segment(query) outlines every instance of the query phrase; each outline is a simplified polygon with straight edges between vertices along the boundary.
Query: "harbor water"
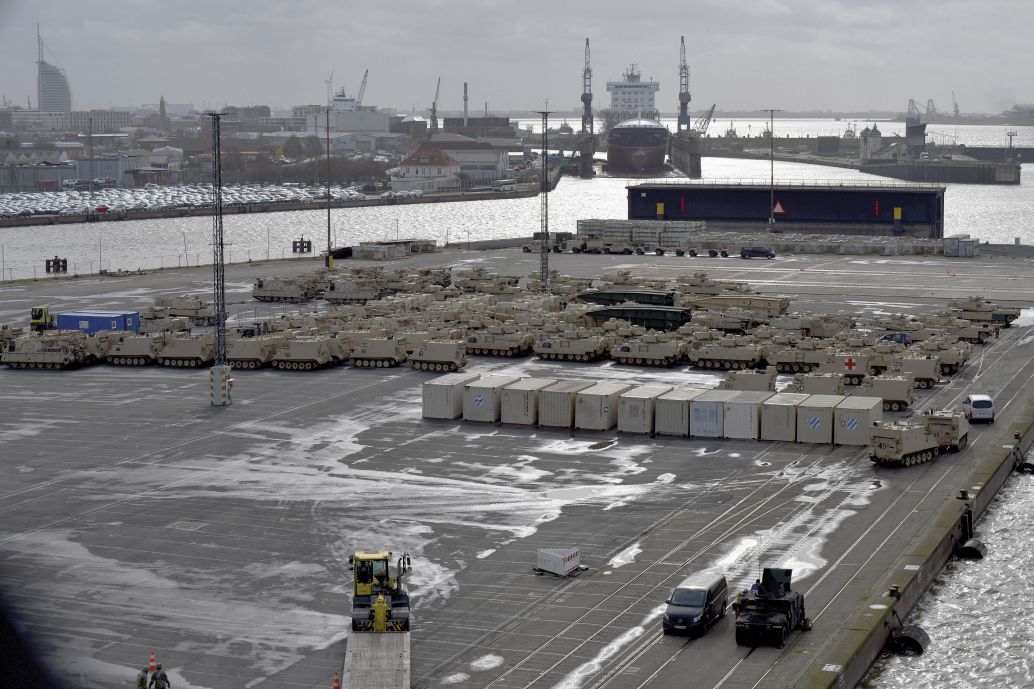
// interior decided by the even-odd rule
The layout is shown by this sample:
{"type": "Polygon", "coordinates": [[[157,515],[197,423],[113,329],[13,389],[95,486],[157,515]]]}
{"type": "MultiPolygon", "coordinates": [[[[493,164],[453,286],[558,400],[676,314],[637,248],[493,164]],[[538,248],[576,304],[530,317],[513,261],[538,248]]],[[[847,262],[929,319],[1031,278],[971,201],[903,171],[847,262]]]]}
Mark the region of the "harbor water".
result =
{"type": "MultiPolygon", "coordinates": [[[[68,259],[69,273],[90,274],[102,268],[113,271],[211,263],[212,218],[205,216],[0,228],[0,257],[5,280],[45,276],[43,261],[56,255],[68,259]]],[[[357,245],[361,242],[402,238],[432,239],[441,245],[529,236],[540,228],[538,197],[515,199],[393,205],[333,209],[331,215],[331,239],[334,246],[357,245]]],[[[1031,164],[1025,164],[1021,185],[949,185],[945,198],[945,234],[965,233],[991,243],[1034,243],[1034,206],[1030,202],[1034,188],[1031,164]]],[[[232,262],[290,257],[292,239],[311,238],[317,251],[326,246],[326,210],[225,215],[226,257],[232,262]]],[[[627,185],[643,180],[601,176],[588,180],[564,177],[550,197],[550,230],[574,232],[578,218],[627,218],[627,185]]],[[[776,181],[867,181],[875,184],[896,182],[852,170],[785,162],[775,162],[776,181]]],[[[704,158],[705,180],[769,180],[769,161],[715,158],[704,158]]]]}

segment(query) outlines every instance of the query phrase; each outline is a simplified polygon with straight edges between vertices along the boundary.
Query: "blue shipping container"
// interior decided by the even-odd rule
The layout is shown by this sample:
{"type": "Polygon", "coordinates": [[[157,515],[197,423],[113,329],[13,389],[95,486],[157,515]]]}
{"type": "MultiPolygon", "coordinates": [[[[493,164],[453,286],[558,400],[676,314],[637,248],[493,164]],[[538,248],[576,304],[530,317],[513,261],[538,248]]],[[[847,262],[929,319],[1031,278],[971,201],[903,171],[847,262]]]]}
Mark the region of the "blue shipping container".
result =
{"type": "Polygon", "coordinates": [[[80,330],[89,334],[104,331],[122,331],[135,332],[139,330],[140,318],[139,312],[95,311],[78,311],[80,312],[61,313],[56,315],[56,325],[58,329],[80,330]]]}

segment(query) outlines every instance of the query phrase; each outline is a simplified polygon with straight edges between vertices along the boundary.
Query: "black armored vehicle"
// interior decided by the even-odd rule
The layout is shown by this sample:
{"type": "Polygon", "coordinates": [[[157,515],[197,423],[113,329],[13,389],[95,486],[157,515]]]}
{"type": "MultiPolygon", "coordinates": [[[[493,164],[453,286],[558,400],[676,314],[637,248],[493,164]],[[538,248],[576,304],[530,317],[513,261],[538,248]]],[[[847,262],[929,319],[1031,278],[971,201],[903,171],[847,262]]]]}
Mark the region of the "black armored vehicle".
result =
{"type": "Polygon", "coordinates": [[[807,631],[811,629],[811,620],[805,616],[804,595],[791,589],[792,569],[764,568],[760,588],[743,599],[740,604],[735,623],[736,644],[748,646],[771,645],[782,647],[786,642],[791,632],[796,629],[807,631]]]}

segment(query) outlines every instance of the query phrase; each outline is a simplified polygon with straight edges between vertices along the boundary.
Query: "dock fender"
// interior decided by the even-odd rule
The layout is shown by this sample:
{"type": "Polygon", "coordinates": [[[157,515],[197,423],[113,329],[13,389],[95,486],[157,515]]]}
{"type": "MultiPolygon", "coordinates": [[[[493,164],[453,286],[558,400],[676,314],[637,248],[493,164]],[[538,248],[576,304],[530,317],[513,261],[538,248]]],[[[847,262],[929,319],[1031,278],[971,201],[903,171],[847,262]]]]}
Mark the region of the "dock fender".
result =
{"type": "Polygon", "coordinates": [[[1016,470],[1022,473],[1034,473],[1034,463],[1028,462],[1022,462],[1017,466],[1016,470]]]}
{"type": "Polygon", "coordinates": [[[916,625],[908,625],[895,630],[892,634],[888,642],[892,650],[903,655],[919,655],[923,653],[930,644],[930,639],[927,633],[920,627],[916,625]]]}
{"type": "Polygon", "coordinates": [[[968,559],[977,560],[982,559],[986,556],[987,546],[977,539],[972,538],[965,541],[957,547],[956,552],[957,556],[964,559],[968,559]]]}

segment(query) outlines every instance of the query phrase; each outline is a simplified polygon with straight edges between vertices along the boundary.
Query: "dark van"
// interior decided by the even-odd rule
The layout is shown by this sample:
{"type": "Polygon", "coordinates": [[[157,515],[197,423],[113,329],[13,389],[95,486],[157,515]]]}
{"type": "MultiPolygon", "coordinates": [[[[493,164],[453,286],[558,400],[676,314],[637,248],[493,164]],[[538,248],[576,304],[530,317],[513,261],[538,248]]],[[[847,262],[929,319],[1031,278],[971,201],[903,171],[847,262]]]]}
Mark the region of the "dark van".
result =
{"type": "Polygon", "coordinates": [[[704,634],[714,622],[725,615],[728,602],[728,587],[725,575],[703,572],[690,576],[677,585],[666,601],[667,607],[663,615],[662,624],[664,633],[679,633],[704,634]]]}

